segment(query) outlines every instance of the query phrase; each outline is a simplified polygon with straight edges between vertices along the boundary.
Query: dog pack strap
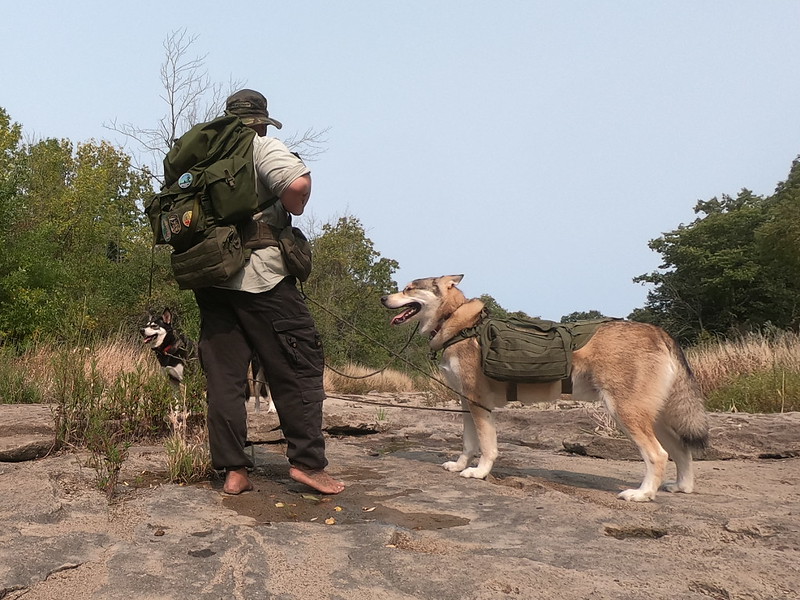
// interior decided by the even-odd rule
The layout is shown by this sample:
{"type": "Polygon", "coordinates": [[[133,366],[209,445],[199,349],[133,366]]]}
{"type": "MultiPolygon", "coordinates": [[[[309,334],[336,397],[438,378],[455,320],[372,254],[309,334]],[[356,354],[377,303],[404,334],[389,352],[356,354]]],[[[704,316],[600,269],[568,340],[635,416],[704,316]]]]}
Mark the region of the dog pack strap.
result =
{"type": "MultiPolygon", "coordinates": [[[[472,326],[464,328],[457,332],[451,337],[441,342],[441,346],[439,349],[443,351],[450,346],[461,341],[474,337],[481,337],[484,329],[488,321],[489,315],[489,311],[484,306],[477,315],[478,320],[476,324],[472,326]]],[[[444,331],[445,335],[448,332],[444,331]]]]}
{"type": "Polygon", "coordinates": [[[480,324],[473,327],[463,329],[447,340],[442,343],[441,350],[443,351],[452,345],[472,337],[479,337],[480,335],[481,328],[483,324],[480,324]]]}

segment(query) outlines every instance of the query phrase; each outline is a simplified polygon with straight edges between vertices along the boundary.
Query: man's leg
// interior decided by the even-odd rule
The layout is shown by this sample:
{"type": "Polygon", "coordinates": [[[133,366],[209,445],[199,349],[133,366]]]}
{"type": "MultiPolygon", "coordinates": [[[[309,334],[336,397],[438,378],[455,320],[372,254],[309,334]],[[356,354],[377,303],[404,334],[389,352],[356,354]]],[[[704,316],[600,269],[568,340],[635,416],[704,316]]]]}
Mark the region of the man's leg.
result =
{"type": "Polygon", "coordinates": [[[247,369],[252,351],[230,304],[233,291],[210,288],[195,291],[201,315],[201,332],[199,344],[199,354],[207,381],[209,447],[214,468],[227,470],[224,490],[229,493],[239,493],[252,488],[245,469],[253,465],[245,450],[247,436],[247,423],[245,390],[247,381],[247,369]]]}
{"type": "Polygon", "coordinates": [[[322,403],[325,397],[322,379],[324,364],[324,358],[321,340],[307,307],[291,279],[287,279],[271,290],[261,294],[245,305],[237,306],[237,314],[244,330],[258,354],[266,374],[287,444],[287,457],[291,465],[289,476],[324,493],[338,493],[345,487],[326,473],[325,443],[322,431],[322,403]]]}

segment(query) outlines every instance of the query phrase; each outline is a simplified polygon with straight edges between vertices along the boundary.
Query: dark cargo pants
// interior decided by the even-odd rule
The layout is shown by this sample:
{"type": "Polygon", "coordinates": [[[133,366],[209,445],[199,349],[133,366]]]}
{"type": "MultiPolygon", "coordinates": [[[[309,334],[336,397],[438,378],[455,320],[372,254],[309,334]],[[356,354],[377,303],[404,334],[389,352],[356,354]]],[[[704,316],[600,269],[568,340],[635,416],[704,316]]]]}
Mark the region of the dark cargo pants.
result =
{"type": "Polygon", "coordinates": [[[324,469],[327,465],[322,427],[322,404],[325,397],[322,380],[324,361],[321,340],[309,311],[296,287],[294,277],[285,279],[271,290],[258,294],[218,288],[197,289],[195,293],[201,316],[201,331],[199,345],[200,360],[207,380],[208,422],[210,452],[215,469],[231,469],[254,466],[244,448],[247,437],[245,395],[248,365],[253,352],[257,353],[265,372],[287,445],[287,458],[291,464],[309,469],[324,469]]]}

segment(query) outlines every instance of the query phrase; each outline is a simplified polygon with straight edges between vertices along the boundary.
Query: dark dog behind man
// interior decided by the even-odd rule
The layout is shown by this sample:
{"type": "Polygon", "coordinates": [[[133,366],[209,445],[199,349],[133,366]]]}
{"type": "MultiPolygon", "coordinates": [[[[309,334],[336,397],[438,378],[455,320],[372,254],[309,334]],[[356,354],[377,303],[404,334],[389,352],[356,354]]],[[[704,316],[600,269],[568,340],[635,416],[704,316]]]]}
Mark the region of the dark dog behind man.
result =
{"type": "Polygon", "coordinates": [[[195,344],[173,326],[173,313],[169,308],[165,308],[159,317],[150,317],[147,324],[140,331],[144,343],[149,344],[159,363],[169,378],[171,384],[176,390],[183,381],[186,371],[189,362],[197,358],[195,344]]]}
{"type": "MultiPolygon", "coordinates": [[[[149,317],[148,323],[140,330],[144,343],[149,344],[157,359],[175,389],[179,388],[191,363],[198,358],[195,343],[174,326],[174,315],[169,308],[165,308],[159,317],[149,317]]],[[[246,393],[254,404],[255,410],[260,410],[261,402],[268,401],[267,413],[272,413],[276,412],[269,390],[265,372],[254,353],[251,366],[246,393]]]]}

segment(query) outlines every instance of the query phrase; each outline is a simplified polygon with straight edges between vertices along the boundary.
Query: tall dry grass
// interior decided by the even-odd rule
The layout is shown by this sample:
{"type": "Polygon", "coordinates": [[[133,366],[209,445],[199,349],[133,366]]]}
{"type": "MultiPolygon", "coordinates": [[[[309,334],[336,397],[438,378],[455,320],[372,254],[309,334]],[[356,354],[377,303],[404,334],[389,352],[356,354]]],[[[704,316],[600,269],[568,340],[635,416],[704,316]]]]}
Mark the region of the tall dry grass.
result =
{"type": "Polygon", "coordinates": [[[448,404],[459,400],[458,395],[441,382],[442,378],[438,372],[434,372],[427,376],[424,371],[411,376],[406,373],[390,368],[384,369],[378,373],[373,369],[357,364],[352,363],[333,369],[326,367],[324,375],[324,387],[329,394],[345,394],[362,395],[375,392],[384,393],[420,393],[425,404],[431,406],[448,404]]]}
{"type": "Polygon", "coordinates": [[[198,369],[189,369],[179,392],[172,388],[151,351],[140,342],[119,336],[75,348],[53,343],[37,343],[19,356],[0,346],[0,402],[43,402],[52,404],[58,445],[66,447],[86,447],[91,453],[90,465],[97,470],[97,485],[113,496],[122,463],[127,459],[127,449],[132,443],[147,439],[165,439],[170,480],[189,481],[204,476],[210,471],[204,424],[205,417],[204,379],[198,369]]]}
{"type": "MultiPolygon", "coordinates": [[[[138,373],[148,377],[159,377],[160,367],[151,355],[149,348],[118,335],[100,343],[89,346],[74,347],[68,349],[53,343],[41,342],[34,345],[18,356],[3,356],[4,370],[16,372],[28,388],[29,396],[37,398],[38,402],[53,403],[55,391],[55,371],[54,366],[58,360],[72,360],[82,363],[86,376],[97,376],[103,384],[110,386],[123,376],[138,373]]],[[[18,385],[16,394],[0,395],[0,401],[8,403],[24,402],[18,385]]]]}
{"type": "Polygon", "coordinates": [[[743,410],[749,412],[778,412],[790,410],[800,410],[800,335],[794,332],[783,332],[746,334],[734,339],[707,343],[688,349],[686,353],[704,396],[708,398],[709,408],[713,410],[743,410]]]}
{"type": "Polygon", "coordinates": [[[688,349],[686,354],[702,390],[706,395],[744,375],[750,375],[780,369],[790,372],[800,372],[800,335],[793,332],[784,332],[768,336],[758,333],[748,334],[736,339],[707,343],[688,349]]]}
{"type": "Polygon", "coordinates": [[[412,392],[416,390],[416,384],[414,379],[408,375],[399,371],[391,369],[385,369],[376,373],[374,369],[353,363],[332,369],[327,367],[324,372],[323,384],[325,389],[330,392],[359,395],[375,391],[384,392],[412,392]]]}

